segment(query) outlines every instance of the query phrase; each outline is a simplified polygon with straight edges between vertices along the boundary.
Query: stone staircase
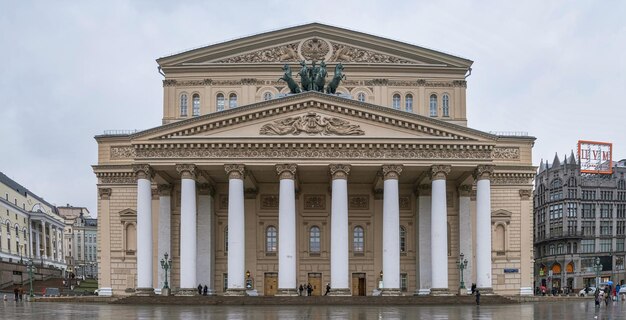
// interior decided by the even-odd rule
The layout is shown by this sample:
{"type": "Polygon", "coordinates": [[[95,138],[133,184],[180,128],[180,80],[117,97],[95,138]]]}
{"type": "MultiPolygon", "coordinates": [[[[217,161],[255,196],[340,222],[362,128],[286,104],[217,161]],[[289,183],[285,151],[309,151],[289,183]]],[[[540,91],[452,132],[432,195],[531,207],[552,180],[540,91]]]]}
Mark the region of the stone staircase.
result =
{"type": "MultiPolygon", "coordinates": [[[[169,305],[167,304],[188,305],[462,305],[475,304],[475,296],[402,296],[398,297],[386,296],[345,297],[329,296],[296,297],[262,296],[255,297],[199,296],[129,296],[112,302],[115,304],[130,304],[135,305],[142,304],[169,305]]],[[[518,302],[506,297],[495,295],[481,295],[481,305],[508,304],[513,304],[518,302]]]]}

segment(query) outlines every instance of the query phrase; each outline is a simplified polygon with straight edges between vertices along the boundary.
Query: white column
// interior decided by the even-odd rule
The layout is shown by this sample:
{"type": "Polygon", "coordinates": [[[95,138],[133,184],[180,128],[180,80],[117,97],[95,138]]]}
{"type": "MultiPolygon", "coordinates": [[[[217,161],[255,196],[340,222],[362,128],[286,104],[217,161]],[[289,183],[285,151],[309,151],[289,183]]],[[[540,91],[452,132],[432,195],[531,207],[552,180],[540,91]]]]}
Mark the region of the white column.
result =
{"type": "Polygon", "coordinates": [[[475,176],[477,188],[476,199],[476,231],[477,235],[476,240],[476,262],[477,288],[486,292],[492,291],[491,243],[492,234],[491,227],[491,202],[490,197],[491,193],[490,186],[490,175],[493,171],[493,166],[489,165],[481,165],[476,169],[475,176]]]}
{"type": "Polygon", "coordinates": [[[35,232],[35,240],[36,244],[35,253],[36,258],[39,259],[41,258],[41,253],[40,249],[41,247],[40,238],[40,234],[39,229],[40,228],[36,227],[35,232]]]}
{"type": "Polygon", "coordinates": [[[428,295],[432,286],[431,255],[431,185],[425,184],[418,186],[418,225],[419,249],[418,253],[419,277],[419,284],[417,292],[418,295],[428,295]]]}
{"type": "Polygon", "coordinates": [[[33,252],[33,240],[35,240],[35,231],[33,227],[32,226],[32,220],[29,228],[30,232],[30,236],[28,240],[29,242],[29,258],[33,258],[34,257],[33,252]]]}
{"type": "Polygon", "coordinates": [[[180,286],[179,295],[197,295],[196,266],[196,220],[197,216],[196,189],[196,166],[191,164],[180,164],[175,167],[181,176],[181,207],[180,240],[180,286]]]}
{"type": "Polygon", "coordinates": [[[447,293],[448,289],[448,253],[447,230],[447,214],[446,191],[446,177],[452,167],[445,165],[433,165],[431,168],[431,186],[432,190],[431,205],[432,210],[431,223],[431,257],[432,285],[431,294],[443,293],[447,293]]]}
{"type": "Polygon", "coordinates": [[[297,292],[296,265],[296,219],[295,196],[295,175],[297,164],[277,164],[276,169],[280,180],[279,207],[278,255],[279,264],[278,271],[278,295],[284,295],[295,296],[299,293],[297,292]]]}
{"type": "Polygon", "coordinates": [[[459,251],[464,255],[464,259],[467,259],[468,263],[464,270],[464,285],[471,294],[472,275],[473,265],[473,258],[472,241],[473,237],[472,232],[471,197],[472,185],[462,185],[458,188],[459,194],[459,251]]]}
{"type": "MultiPolygon", "coordinates": [[[[157,261],[159,261],[158,272],[158,285],[155,291],[158,295],[165,284],[165,272],[160,265],[160,262],[166,253],[168,254],[168,260],[172,258],[171,243],[171,198],[172,186],[167,184],[158,185],[159,203],[159,220],[158,224],[157,251],[157,261]]],[[[171,289],[171,272],[168,270],[168,285],[171,289]]]]}
{"type": "Polygon", "coordinates": [[[225,165],[225,170],[229,178],[228,222],[228,286],[226,295],[245,295],[245,226],[244,203],[244,165],[238,164],[230,165],[225,165]]]}
{"type": "Polygon", "coordinates": [[[384,186],[383,209],[383,257],[383,286],[382,295],[400,295],[400,239],[399,230],[400,226],[399,219],[399,187],[398,182],[402,167],[401,165],[384,165],[382,168],[383,172],[384,186]]]}
{"type": "Polygon", "coordinates": [[[148,295],[153,293],[153,285],[152,280],[153,275],[152,254],[152,200],[151,183],[152,171],[149,165],[135,165],[133,168],[137,178],[137,271],[137,284],[136,293],[142,295],[148,295]]]}
{"type": "Polygon", "coordinates": [[[46,224],[46,222],[44,221],[42,221],[42,239],[43,243],[42,250],[43,248],[42,256],[44,260],[48,258],[47,249],[48,239],[47,235],[48,235],[46,224]]]}
{"type": "Polygon", "coordinates": [[[348,204],[347,179],[350,169],[350,165],[334,164],[329,166],[332,179],[331,227],[331,284],[331,295],[350,295],[349,260],[349,243],[348,239],[349,235],[348,224],[348,204]]]}
{"type": "Polygon", "coordinates": [[[212,224],[213,218],[213,196],[214,190],[212,186],[208,184],[199,185],[197,228],[197,282],[203,286],[207,285],[207,294],[214,295],[213,274],[214,276],[213,259],[213,228],[212,224]]]}

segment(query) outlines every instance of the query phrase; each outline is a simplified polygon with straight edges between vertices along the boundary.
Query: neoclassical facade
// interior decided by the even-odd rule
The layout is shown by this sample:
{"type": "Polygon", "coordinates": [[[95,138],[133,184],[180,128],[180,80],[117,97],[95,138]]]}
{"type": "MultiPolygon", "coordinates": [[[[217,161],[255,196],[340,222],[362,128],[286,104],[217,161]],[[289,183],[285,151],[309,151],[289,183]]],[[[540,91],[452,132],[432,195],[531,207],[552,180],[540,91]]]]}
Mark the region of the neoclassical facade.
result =
{"type": "Polygon", "coordinates": [[[532,183],[535,173],[530,159],[534,138],[526,135],[498,135],[467,128],[465,93],[471,61],[451,55],[350,30],[313,23],[225,42],[157,59],[164,87],[163,125],[135,133],[98,135],[98,164],[93,167],[98,180],[99,283],[102,294],[160,294],[165,279],[161,261],[166,253],[171,261],[169,284],[177,295],[193,295],[198,284],[206,285],[211,295],[295,295],[300,284],[311,284],[314,296],[323,294],[327,283],[333,295],[389,295],[444,294],[458,292],[461,275],[457,263],[461,253],[469,261],[463,275],[468,288],[474,282],[480,289],[508,295],[532,294],[532,183]],[[325,63],[329,81],[342,70],[345,75],[334,94],[303,90],[296,94],[284,80],[293,69],[293,78],[299,85],[303,68],[325,63]]]}

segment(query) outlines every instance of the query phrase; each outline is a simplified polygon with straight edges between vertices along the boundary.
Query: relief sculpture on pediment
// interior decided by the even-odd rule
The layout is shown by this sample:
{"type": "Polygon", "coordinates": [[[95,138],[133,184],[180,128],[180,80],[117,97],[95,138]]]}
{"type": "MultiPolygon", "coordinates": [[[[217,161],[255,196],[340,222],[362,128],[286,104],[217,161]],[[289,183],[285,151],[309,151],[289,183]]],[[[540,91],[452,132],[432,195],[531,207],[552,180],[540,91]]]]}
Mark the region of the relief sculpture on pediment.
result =
{"type": "Polygon", "coordinates": [[[296,135],[303,133],[310,135],[364,135],[364,131],[357,125],[352,125],[347,121],[333,117],[323,117],[314,112],[310,112],[305,115],[278,120],[263,126],[260,130],[260,135],[285,135],[289,134],[296,135]]]}
{"type": "Polygon", "coordinates": [[[276,47],[268,48],[247,53],[240,55],[219,60],[218,63],[250,63],[273,62],[286,62],[291,61],[295,62],[299,60],[299,57],[297,53],[298,47],[298,43],[293,43],[284,45],[276,47]]]}

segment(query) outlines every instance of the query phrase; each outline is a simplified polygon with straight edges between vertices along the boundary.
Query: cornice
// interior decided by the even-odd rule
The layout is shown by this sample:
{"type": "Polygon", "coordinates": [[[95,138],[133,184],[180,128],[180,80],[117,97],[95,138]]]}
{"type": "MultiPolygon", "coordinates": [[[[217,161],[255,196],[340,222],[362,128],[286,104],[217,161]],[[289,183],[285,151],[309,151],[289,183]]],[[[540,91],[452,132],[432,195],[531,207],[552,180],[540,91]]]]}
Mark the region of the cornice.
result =
{"type": "Polygon", "coordinates": [[[163,134],[152,139],[166,139],[191,135],[209,131],[215,128],[222,128],[280,114],[284,114],[300,110],[316,109],[362,119],[367,122],[392,126],[410,130],[421,134],[458,140],[477,140],[463,135],[480,137],[495,143],[497,136],[477,130],[435,119],[382,106],[357,101],[337,96],[310,91],[303,93],[290,95],[280,98],[256,103],[236,108],[204,115],[172,123],[135,133],[130,136],[131,140],[135,140],[163,132],[163,134]]]}

